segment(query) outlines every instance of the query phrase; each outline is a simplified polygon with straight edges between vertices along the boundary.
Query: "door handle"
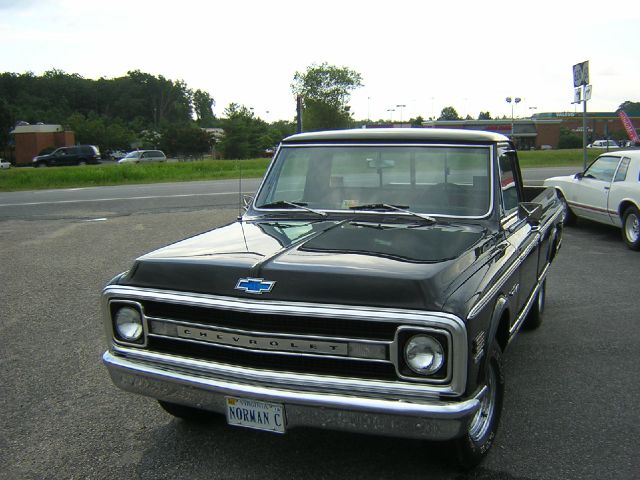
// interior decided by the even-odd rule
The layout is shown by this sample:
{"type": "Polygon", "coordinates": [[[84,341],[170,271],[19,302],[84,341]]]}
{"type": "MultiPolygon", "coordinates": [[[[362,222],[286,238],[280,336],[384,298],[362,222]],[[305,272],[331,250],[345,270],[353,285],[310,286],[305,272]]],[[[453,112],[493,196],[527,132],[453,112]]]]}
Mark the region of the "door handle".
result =
{"type": "Polygon", "coordinates": [[[610,188],[611,187],[608,186],[604,187],[604,190],[610,190],[610,188]]]}

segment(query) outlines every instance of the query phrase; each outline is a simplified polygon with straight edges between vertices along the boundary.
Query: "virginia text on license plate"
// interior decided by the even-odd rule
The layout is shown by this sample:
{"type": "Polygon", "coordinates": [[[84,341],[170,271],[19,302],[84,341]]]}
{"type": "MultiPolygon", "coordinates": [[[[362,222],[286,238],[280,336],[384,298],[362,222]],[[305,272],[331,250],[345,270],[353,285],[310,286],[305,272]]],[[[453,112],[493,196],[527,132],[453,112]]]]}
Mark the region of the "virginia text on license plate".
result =
{"type": "Polygon", "coordinates": [[[227,412],[227,420],[230,425],[242,426],[255,429],[264,430],[280,433],[285,433],[285,413],[283,405],[242,398],[226,397],[227,412]]]}

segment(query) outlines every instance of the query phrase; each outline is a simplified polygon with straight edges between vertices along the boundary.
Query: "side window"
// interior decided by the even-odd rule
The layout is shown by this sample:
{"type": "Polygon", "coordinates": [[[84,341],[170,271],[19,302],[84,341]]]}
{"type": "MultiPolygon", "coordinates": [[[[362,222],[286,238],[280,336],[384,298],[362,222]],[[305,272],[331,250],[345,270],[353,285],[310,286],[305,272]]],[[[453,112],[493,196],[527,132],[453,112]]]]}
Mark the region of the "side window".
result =
{"type": "Polygon", "coordinates": [[[502,203],[505,213],[509,214],[517,209],[519,200],[513,165],[514,165],[514,152],[509,150],[503,150],[499,151],[499,168],[502,203]]]}
{"type": "Polygon", "coordinates": [[[620,160],[619,157],[607,156],[600,156],[587,169],[584,174],[584,178],[591,178],[606,182],[612,182],[616,168],[620,160]]]}
{"type": "Polygon", "coordinates": [[[630,160],[628,157],[624,157],[621,162],[613,182],[621,182],[626,180],[626,178],[630,162],[630,160]]]}
{"type": "Polygon", "coordinates": [[[151,156],[151,152],[144,152],[141,157],[142,158],[149,158],[151,156]]]}

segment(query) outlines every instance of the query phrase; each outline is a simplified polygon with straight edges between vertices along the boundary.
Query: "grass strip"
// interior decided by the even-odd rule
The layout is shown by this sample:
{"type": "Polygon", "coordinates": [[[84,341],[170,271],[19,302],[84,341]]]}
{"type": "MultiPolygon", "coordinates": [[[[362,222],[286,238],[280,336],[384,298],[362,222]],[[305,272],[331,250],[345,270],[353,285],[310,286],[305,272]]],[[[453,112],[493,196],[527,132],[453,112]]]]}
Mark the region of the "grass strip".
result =
{"type": "MultiPolygon", "coordinates": [[[[208,160],[185,162],[172,162],[152,164],[116,164],[95,166],[40,168],[14,168],[0,171],[0,191],[11,191],[53,189],[99,186],[177,182],[238,178],[242,169],[242,176],[248,178],[258,178],[263,176],[270,158],[246,160],[208,160]]],[[[571,150],[542,150],[518,152],[522,168],[565,166],[583,166],[583,149],[571,150]]],[[[588,150],[588,159],[589,163],[605,150],[588,150]]]]}

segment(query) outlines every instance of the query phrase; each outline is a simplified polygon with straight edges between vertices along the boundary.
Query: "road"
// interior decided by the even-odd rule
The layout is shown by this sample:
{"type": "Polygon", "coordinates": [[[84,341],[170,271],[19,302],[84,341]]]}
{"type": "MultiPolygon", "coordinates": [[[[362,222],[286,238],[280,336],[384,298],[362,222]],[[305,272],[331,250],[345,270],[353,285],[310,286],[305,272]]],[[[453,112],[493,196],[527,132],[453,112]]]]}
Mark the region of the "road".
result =
{"type": "Polygon", "coordinates": [[[640,337],[638,314],[640,254],[626,249],[617,229],[584,222],[566,230],[564,245],[549,274],[546,318],[540,330],[521,334],[505,354],[507,387],[502,422],[493,451],[479,468],[466,476],[449,467],[442,445],[325,431],[294,430],[283,436],[228,427],[219,419],[194,426],[169,417],[151,400],[117,390],[99,361],[106,344],[98,308],[101,286],[144,252],[233,220],[238,212],[233,182],[160,186],[162,194],[153,188],[111,187],[64,193],[0,194],[0,463],[0,479],[82,478],[207,479],[229,478],[270,479],[294,478],[499,479],[635,479],[640,469],[640,414],[636,404],[640,394],[637,377],[640,337]],[[181,196],[187,192],[218,195],[181,196]]]}

